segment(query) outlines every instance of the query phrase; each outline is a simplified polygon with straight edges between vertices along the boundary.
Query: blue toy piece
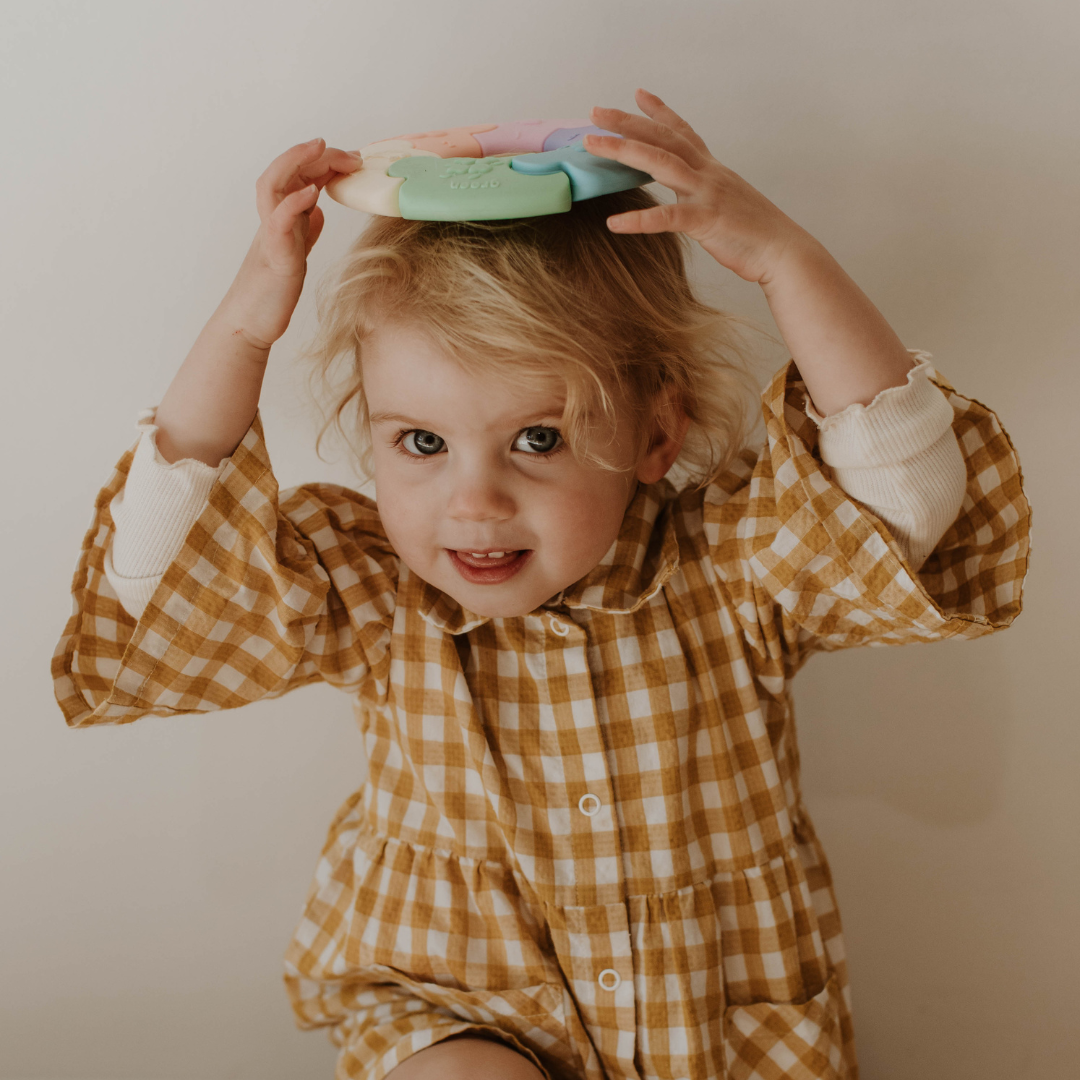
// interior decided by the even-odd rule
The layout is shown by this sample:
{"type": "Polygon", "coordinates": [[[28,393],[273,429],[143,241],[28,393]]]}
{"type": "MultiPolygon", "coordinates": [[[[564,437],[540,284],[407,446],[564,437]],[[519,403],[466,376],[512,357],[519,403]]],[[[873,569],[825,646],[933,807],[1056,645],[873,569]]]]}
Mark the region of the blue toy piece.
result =
{"type": "Polygon", "coordinates": [[[653,182],[653,176],[614,161],[591,154],[582,147],[579,134],[578,141],[558,149],[514,157],[511,161],[513,171],[535,176],[546,175],[561,171],[567,175],[570,183],[571,197],[574,202],[629,189],[653,182]]]}

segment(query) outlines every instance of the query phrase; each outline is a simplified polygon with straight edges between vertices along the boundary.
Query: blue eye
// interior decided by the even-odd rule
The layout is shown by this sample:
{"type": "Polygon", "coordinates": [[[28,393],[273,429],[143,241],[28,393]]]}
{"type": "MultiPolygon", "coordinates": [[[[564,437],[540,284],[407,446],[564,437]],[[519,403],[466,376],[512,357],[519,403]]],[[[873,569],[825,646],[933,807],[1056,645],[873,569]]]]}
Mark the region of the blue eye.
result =
{"type": "Polygon", "coordinates": [[[522,431],[513,444],[513,449],[533,453],[543,454],[552,452],[562,441],[560,433],[556,429],[548,427],[529,427],[522,431]]]}
{"type": "Polygon", "coordinates": [[[401,441],[406,451],[416,456],[428,456],[440,453],[445,448],[445,442],[440,436],[428,431],[414,430],[407,433],[401,441]]]}

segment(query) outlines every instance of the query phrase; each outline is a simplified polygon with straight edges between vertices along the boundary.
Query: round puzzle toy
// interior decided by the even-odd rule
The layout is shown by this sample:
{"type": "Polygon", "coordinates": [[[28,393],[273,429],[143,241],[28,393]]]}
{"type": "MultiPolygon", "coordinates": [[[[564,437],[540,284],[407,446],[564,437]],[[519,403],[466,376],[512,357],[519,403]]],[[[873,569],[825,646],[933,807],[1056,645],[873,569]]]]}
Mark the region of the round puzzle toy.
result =
{"type": "Polygon", "coordinates": [[[324,187],[329,196],[343,205],[372,214],[433,221],[476,221],[529,217],[566,212],[574,202],[652,183],[651,175],[585,151],[582,140],[586,134],[615,135],[582,119],[564,120],[531,120],[466,126],[401,136],[361,147],[362,167],[351,174],[336,177],[324,187]]]}

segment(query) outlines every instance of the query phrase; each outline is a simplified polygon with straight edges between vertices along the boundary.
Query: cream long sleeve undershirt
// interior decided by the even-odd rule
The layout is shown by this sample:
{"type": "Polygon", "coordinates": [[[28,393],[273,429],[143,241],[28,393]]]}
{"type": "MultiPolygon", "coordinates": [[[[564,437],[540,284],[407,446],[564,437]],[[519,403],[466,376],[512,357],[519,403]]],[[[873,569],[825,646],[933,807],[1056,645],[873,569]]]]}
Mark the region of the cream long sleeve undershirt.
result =
{"type": "MultiPolygon", "coordinates": [[[[911,566],[917,571],[959,513],[967,482],[963,456],[952,429],[953,410],[942,393],[928,378],[934,371],[929,354],[909,349],[915,361],[905,384],[882,391],[867,407],[857,403],[836,414],[823,418],[808,399],[806,413],[818,425],[821,459],[831,467],[837,484],[886,524],[911,566]]],[[[165,572],[182,547],[186,535],[206,505],[210,492],[229,458],[212,467],[190,458],[167,464],[157,450],[153,408],[141,411],[136,424],[142,433],[125,486],[110,504],[116,530],[105,556],[105,572],[123,607],[135,618],[140,617],[165,572]]]]}

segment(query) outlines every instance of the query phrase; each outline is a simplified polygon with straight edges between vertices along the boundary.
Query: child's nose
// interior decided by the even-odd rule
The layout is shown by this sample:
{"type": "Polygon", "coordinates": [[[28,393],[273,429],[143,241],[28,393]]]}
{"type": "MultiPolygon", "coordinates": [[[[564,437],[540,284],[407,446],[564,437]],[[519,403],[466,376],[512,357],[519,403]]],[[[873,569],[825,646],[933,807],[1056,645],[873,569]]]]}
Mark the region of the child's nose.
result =
{"type": "Polygon", "coordinates": [[[448,515],[455,519],[473,521],[495,520],[504,521],[514,516],[516,504],[511,492],[491,474],[458,475],[454,480],[448,504],[448,515]]]}

